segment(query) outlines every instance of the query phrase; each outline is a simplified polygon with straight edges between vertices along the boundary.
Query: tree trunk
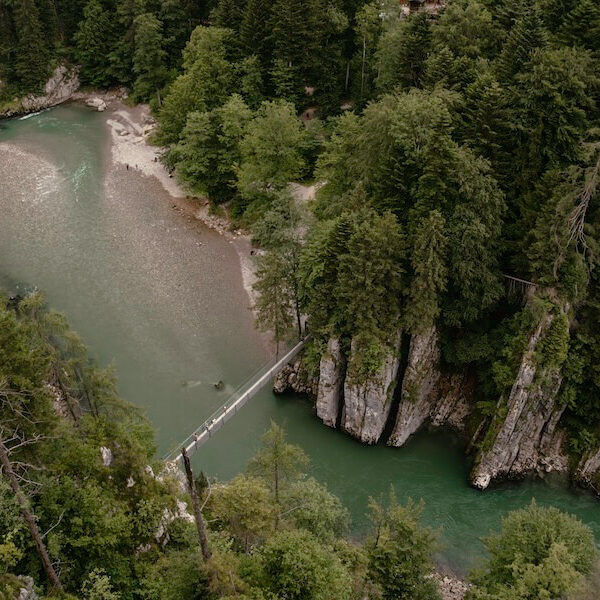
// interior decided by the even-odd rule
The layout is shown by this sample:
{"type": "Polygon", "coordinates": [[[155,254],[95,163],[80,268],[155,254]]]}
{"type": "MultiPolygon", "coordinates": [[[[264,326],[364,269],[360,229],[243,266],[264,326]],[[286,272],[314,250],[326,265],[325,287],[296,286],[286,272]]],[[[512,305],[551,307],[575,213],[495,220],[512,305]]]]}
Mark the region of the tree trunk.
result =
{"type": "Polygon", "coordinates": [[[209,560],[212,554],[209,545],[207,538],[205,525],[202,516],[199,499],[188,455],[184,446],[182,449],[182,455],[189,489],[192,501],[194,512],[203,558],[205,562],[209,560]]]}
{"type": "Polygon", "coordinates": [[[13,470],[9,459],[7,450],[0,435],[0,461],[5,478],[7,479],[12,489],[20,509],[22,515],[28,527],[33,539],[44,569],[51,584],[57,590],[63,591],[63,587],[54,569],[38,528],[35,517],[29,509],[23,493],[20,488],[17,478],[13,470]]]}

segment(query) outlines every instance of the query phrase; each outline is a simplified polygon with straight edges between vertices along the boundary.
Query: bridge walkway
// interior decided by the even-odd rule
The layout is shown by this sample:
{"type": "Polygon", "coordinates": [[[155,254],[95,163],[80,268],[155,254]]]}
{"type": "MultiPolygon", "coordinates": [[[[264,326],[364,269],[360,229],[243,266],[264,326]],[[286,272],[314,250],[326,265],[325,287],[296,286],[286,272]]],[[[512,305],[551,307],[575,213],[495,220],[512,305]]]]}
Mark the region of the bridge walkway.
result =
{"type": "Polygon", "coordinates": [[[227,421],[237,414],[240,408],[268,383],[282,367],[295,358],[308,341],[308,337],[301,340],[281,358],[270,362],[266,365],[246,383],[241,385],[230,397],[227,402],[216,410],[177,447],[164,458],[169,462],[176,462],[182,459],[181,449],[183,446],[190,457],[198,448],[209,440],[215,432],[219,430],[227,421]]]}

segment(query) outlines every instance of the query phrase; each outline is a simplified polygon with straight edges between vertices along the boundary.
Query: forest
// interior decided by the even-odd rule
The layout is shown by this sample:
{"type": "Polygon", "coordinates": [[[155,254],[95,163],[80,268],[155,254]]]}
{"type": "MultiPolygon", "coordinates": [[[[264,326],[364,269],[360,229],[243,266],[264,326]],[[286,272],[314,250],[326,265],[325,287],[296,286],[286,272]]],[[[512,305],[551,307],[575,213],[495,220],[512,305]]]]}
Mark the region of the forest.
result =
{"type": "MultiPolygon", "coordinates": [[[[421,524],[422,503],[399,504],[392,489],[387,496],[369,501],[370,530],[362,543],[350,536],[348,511],[328,489],[309,475],[308,458],[303,450],[286,442],[285,431],[272,422],[245,471],[226,483],[198,475],[186,489],[174,472],[155,458],[154,437],[149,423],[131,406],[116,396],[114,374],[91,361],[83,344],[61,315],[47,310],[39,293],[22,298],[0,298],[0,457],[4,477],[0,478],[0,599],[43,597],[88,600],[192,600],[226,598],[261,600],[435,600],[439,594],[431,575],[439,531],[421,524]],[[195,524],[189,492],[201,508],[195,524]]],[[[545,597],[592,600],[600,577],[592,531],[572,516],[533,504],[507,515],[499,532],[485,540],[489,558],[473,574],[468,600],[514,600],[545,597]]]]}
{"type": "MultiPolygon", "coordinates": [[[[208,197],[215,213],[227,212],[235,226],[251,230],[257,253],[257,324],[284,344],[308,329],[312,336],[300,366],[315,388],[317,415],[366,443],[401,444],[457,396],[465,406],[461,426],[474,460],[470,483],[484,489],[493,480],[550,470],[561,460],[577,482],[600,491],[600,205],[600,4],[595,0],[449,0],[443,3],[343,0],[225,0],[200,2],[165,0],[0,0],[0,104],[22,94],[39,92],[57,64],[77,65],[84,87],[126,86],[133,102],[149,102],[157,121],[153,142],[164,149],[162,160],[192,195],[208,197]],[[315,187],[315,197],[300,203],[289,182],[315,187]]],[[[90,366],[82,346],[59,317],[43,310],[36,297],[15,306],[3,299],[0,374],[3,421],[15,425],[1,437],[17,444],[12,455],[51,554],[67,591],[85,598],[434,598],[429,574],[436,533],[419,524],[420,505],[399,506],[393,497],[372,501],[373,531],[360,547],[344,539],[345,509],[319,484],[306,476],[302,452],[285,444],[282,431],[272,428],[247,473],[226,484],[198,481],[207,516],[212,559],[199,554],[192,524],[183,517],[161,526],[168,543],[153,539],[163,515],[178,513],[176,483],[154,477],[152,434],[146,422],[117,398],[111,375],[90,366]],[[275,454],[282,457],[287,489],[279,495],[268,475],[275,454]],[[287,561],[304,565],[305,581],[284,573],[287,561]],[[65,398],[65,418],[56,418],[52,396],[65,398]],[[110,448],[115,460],[106,471],[99,447],[110,448]],[[311,510],[295,510],[298,494],[310,498],[311,510]],[[74,518],[63,518],[58,507],[66,505],[74,518]]],[[[490,556],[469,593],[472,599],[558,598],[581,593],[593,568],[593,541],[580,524],[534,505],[507,518],[502,532],[486,541],[490,556]]],[[[0,550],[5,570],[44,581],[34,545],[5,486],[0,550]]],[[[2,574],[8,596],[12,577],[2,574]]]]}

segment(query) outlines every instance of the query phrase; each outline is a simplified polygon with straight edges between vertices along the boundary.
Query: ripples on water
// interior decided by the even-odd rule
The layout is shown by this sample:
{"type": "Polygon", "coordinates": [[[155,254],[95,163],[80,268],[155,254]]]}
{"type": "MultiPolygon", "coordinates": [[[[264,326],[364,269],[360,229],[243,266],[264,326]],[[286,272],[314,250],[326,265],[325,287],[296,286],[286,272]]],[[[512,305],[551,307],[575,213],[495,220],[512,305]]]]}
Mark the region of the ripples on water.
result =
{"type": "MultiPolygon", "coordinates": [[[[144,409],[156,427],[160,454],[164,453],[201,423],[228,395],[214,389],[213,382],[223,380],[230,391],[263,365],[268,357],[253,326],[234,248],[216,233],[197,226],[170,209],[169,199],[158,183],[123,169],[112,169],[104,180],[106,134],[102,115],[77,106],[64,106],[24,120],[0,124],[0,286],[21,291],[41,288],[52,307],[64,312],[102,364],[115,363],[121,395],[144,409]]],[[[400,500],[424,498],[426,522],[442,528],[443,549],[439,559],[462,572],[482,553],[481,537],[498,526],[502,516],[534,498],[578,515],[600,535],[600,505],[588,494],[574,494],[555,481],[504,485],[481,494],[466,485],[467,466],[460,445],[451,437],[442,434],[417,436],[404,448],[366,447],[318,422],[308,403],[293,396],[276,397],[265,389],[196,456],[197,467],[225,479],[241,471],[259,443],[259,438],[272,418],[286,426],[291,441],[302,446],[312,459],[312,472],[351,509],[356,536],[367,528],[366,512],[367,497],[387,493],[392,483],[400,500]]]]}

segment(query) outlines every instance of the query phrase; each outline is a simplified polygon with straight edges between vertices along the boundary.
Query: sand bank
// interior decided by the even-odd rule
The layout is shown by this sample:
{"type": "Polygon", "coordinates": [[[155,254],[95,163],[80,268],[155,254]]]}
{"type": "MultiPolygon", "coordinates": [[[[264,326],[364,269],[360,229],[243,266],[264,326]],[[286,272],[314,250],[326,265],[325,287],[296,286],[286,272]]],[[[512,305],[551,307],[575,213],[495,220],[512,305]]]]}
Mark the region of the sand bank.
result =
{"type": "Polygon", "coordinates": [[[138,171],[141,175],[156,178],[171,198],[173,209],[202,223],[225,237],[229,243],[233,244],[239,256],[243,284],[252,305],[256,302],[253,287],[255,280],[255,264],[251,257],[250,237],[239,230],[232,230],[230,222],[225,218],[210,214],[210,205],[207,199],[192,196],[178,183],[174,175],[168,173],[159,159],[163,149],[149,144],[149,137],[156,125],[147,105],[128,107],[117,97],[102,98],[105,102],[106,124],[109,130],[111,145],[110,149],[113,166],[138,171]]]}

